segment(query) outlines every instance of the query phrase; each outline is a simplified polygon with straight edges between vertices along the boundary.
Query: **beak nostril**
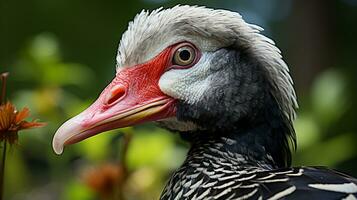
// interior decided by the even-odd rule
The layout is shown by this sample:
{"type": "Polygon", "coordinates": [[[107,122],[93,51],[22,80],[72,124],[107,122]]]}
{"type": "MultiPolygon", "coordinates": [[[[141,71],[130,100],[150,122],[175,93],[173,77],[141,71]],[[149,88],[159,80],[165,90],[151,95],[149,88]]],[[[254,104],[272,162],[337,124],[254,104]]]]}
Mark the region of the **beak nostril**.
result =
{"type": "Polygon", "coordinates": [[[124,96],[126,91],[125,87],[124,87],[120,85],[117,85],[113,87],[108,95],[106,103],[109,105],[115,102],[119,99],[124,96]]]}

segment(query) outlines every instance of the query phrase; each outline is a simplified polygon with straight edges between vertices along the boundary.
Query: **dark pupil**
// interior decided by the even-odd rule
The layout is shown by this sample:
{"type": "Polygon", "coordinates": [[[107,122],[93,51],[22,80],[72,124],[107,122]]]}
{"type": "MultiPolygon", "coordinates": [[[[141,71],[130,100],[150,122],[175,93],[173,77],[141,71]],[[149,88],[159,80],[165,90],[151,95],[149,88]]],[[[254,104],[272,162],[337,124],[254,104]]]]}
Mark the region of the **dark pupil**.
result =
{"type": "Polygon", "coordinates": [[[191,55],[191,53],[187,50],[183,50],[179,53],[179,57],[182,59],[180,60],[187,61],[190,59],[191,55]]]}

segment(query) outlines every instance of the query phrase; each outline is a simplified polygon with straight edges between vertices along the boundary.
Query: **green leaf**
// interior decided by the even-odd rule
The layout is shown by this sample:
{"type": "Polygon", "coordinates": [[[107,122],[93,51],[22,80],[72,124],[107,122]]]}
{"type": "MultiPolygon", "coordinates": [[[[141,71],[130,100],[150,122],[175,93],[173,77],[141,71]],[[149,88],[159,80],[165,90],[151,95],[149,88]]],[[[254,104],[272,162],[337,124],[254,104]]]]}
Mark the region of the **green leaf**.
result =
{"type": "Polygon", "coordinates": [[[83,200],[92,200],[96,199],[95,193],[92,191],[87,187],[78,181],[74,181],[69,183],[68,183],[65,185],[65,189],[63,198],[61,199],[66,200],[80,199],[83,200]]]}
{"type": "Polygon", "coordinates": [[[325,128],[335,121],[339,119],[345,112],[349,108],[348,94],[346,91],[346,82],[345,78],[342,74],[335,70],[330,70],[323,73],[318,77],[313,86],[312,91],[312,106],[313,112],[325,128]]]}
{"type": "Polygon", "coordinates": [[[78,143],[76,147],[80,154],[92,161],[102,161],[106,160],[110,150],[110,142],[113,137],[119,132],[115,131],[106,131],[108,132],[101,133],[78,143]]]}
{"type": "Polygon", "coordinates": [[[297,160],[297,164],[327,166],[331,167],[335,166],[344,161],[352,158],[357,155],[355,141],[357,141],[357,136],[353,133],[347,133],[343,134],[340,134],[334,137],[327,140],[316,143],[309,148],[301,149],[298,153],[298,157],[301,158],[297,160]]]}
{"type": "Polygon", "coordinates": [[[129,147],[127,157],[127,161],[129,169],[135,169],[144,166],[152,166],[158,169],[165,169],[167,170],[177,166],[183,162],[185,156],[186,150],[176,147],[172,135],[166,131],[156,128],[148,131],[142,131],[134,130],[135,133],[129,147]]]}
{"type": "Polygon", "coordinates": [[[309,114],[303,114],[301,113],[295,121],[294,124],[297,136],[297,139],[298,149],[302,148],[302,149],[313,145],[321,139],[321,132],[319,126],[313,116],[309,114]]]}

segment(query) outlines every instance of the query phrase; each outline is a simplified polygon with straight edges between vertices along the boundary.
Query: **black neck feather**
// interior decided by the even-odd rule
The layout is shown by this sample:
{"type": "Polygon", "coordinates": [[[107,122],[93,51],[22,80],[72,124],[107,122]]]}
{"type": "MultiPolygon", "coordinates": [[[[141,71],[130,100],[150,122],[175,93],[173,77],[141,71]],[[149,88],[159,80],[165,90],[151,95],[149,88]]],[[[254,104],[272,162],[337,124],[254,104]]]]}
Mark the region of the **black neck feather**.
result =
{"type": "Polygon", "coordinates": [[[275,111],[273,104],[272,107],[267,107],[266,113],[262,113],[261,117],[252,123],[252,122],[244,119],[240,120],[236,126],[237,128],[233,129],[221,130],[216,129],[215,132],[205,130],[192,132],[182,132],[180,133],[183,139],[190,142],[192,146],[191,151],[207,143],[212,143],[215,142],[223,144],[221,151],[224,152],[224,151],[238,154],[245,156],[249,162],[249,166],[255,163],[264,163],[273,168],[279,168],[291,166],[291,146],[295,147],[295,136],[293,127],[289,120],[285,119],[281,112],[275,111]],[[225,142],[227,138],[231,141],[225,142]]]}
{"type": "Polygon", "coordinates": [[[217,62],[225,66],[221,70],[217,70],[217,79],[214,86],[211,90],[206,91],[206,96],[203,97],[205,101],[194,105],[189,105],[181,102],[178,106],[177,115],[178,119],[184,121],[191,121],[203,128],[203,130],[192,132],[181,132],[182,137],[192,143],[194,149],[198,140],[199,142],[216,140],[220,141],[222,137],[227,137],[235,141],[235,145],[227,145],[223,150],[246,155],[254,160],[269,160],[270,155],[274,163],[271,165],[277,168],[291,166],[291,155],[290,146],[295,147],[295,133],[293,128],[291,119],[287,117],[276,99],[276,86],[271,83],[264,68],[255,59],[250,59],[248,54],[234,50],[228,49],[221,51],[222,55],[217,57],[217,62]]]}

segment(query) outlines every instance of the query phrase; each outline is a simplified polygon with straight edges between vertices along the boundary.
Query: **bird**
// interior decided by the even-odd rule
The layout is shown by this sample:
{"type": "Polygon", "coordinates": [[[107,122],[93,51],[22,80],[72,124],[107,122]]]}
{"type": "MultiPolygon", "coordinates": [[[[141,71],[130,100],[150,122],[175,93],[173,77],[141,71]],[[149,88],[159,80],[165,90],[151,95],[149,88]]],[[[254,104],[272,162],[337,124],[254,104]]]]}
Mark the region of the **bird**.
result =
{"type": "Polygon", "coordinates": [[[186,159],[168,181],[160,197],[161,200],[186,199],[332,199],[357,199],[357,179],[337,171],[323,167],[291,167],[292,153],[296,146],[296,136],[293,124],[298,106],[294,85],[287,65],[274,41],[263,34],[261,27],[246,22],[238,12],[201,6],[178,5],[170,8],[159,8],[152,11],[144,10],[137,14],[121,37],[117,53],[115,77],[99,96],[95,102],[81,113],[65,122],[55,133],[52,143],[55,153],[61,154],[66,146],[76,143],[99,133],[110,130],[153,121],[158,125],[180,135],[190,146],[186,159]]]}

